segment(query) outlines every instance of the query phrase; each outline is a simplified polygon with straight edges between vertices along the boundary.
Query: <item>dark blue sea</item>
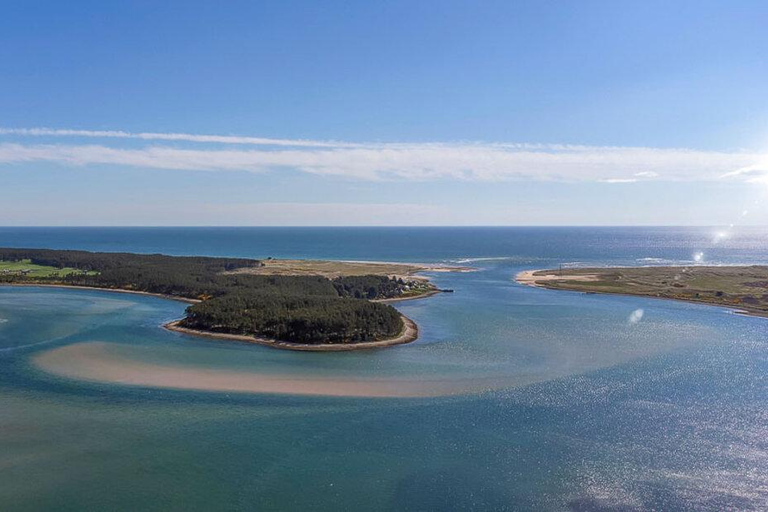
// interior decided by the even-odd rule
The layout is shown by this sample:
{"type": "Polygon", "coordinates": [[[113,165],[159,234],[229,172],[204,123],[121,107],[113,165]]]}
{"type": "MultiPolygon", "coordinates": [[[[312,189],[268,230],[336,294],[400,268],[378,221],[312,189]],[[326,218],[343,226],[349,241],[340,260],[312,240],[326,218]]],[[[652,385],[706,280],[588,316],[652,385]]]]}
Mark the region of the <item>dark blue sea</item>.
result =
{"type": "Polygon", "coordinates": [[[717,307],[633,297],[591,295],[531,288],[517,284],[513,277],[522,270],[567,265],[691,265],[768,264],[767,228],[0,228],[0,247],[29,247],[197,255],[448,263],[474,267],[475,272],[428,274],[437,285],[456,292],[396,305],[421,326],[421,338],[412,344],[374,351],[319,354],[287,352],[259,346],[194,338],[165,331],[161,324],[182,315],[185,304],[152,297],[83,290],[0,287],[0,510],[539,510],[543,511],[672,510],[768,510],[768,321],[717,307]],[[230,379],[232,390],[211,391],[210,382],[230,379]],[[235,388],[241,384],[272,389],[258,392],[235,388]]]}
{"type": "Polygon", "coordinates": [[[487,259],[515,259],[519,261],[542,261],[607,263],[614,264],[662,264],[676,262],[692,262],[697,253],[703,253],[703,261],[711,264],[736,263],[765,263],[768,258],[768,228],[752,227],[729,228],[689,227],[627,228],[601,227],[461,227],[303,228],[238,227],[190,228],[16,228],[0,227],[0,247],[37,247],[57,249],[79,249],[92,251],[158,253],[177,255],[207,255],[214,256],[296,258],[430,262],[487,259]]]}

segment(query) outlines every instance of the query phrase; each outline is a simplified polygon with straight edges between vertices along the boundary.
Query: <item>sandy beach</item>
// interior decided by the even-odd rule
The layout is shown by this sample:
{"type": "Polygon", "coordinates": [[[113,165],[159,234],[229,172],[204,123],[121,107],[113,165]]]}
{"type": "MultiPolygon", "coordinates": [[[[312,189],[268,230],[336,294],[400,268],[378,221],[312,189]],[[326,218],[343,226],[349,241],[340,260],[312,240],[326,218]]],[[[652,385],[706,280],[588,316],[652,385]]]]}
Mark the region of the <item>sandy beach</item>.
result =
{"type": "Polygon", "coordinates": [[[370,301],[375,302],[387,304],[420,299],[431,297],[444,292],[443,290],[435,289],[428,292],[413,296],[391,298],[387,299],[376,299],[370,301]]]}
{"type": "Polygon", "coordinates": [[[550,281],[566,280],[570,281],[593,282],[598,280],[598,276],[593,274],[561,276],[555,270],[550,273],[535,275],[535,274],[543,270],[528,270],[520,272],[515,276],[515,280],[519,283],[530,286],[540,286],[540,283],[544,283],[550,281]]]}

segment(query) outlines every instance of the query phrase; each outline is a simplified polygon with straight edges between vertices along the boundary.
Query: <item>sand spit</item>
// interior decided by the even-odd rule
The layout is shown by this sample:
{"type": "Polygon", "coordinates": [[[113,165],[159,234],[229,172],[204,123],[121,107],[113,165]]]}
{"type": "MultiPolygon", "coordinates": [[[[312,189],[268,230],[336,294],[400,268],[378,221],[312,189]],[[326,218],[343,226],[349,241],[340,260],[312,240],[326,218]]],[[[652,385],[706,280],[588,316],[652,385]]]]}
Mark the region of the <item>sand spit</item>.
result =
{"type": "Polygon", "coordinates": [[[222,392],[377,398],[433,397],[475,393],[503,387],[503,378],[471,379],[439,378],[431,380],[427,379],[343,378],[264,374],[239,370],[216,369],[146,362],[146,354],[139,352],[137,359],[124,355],[124,350],[116,351],[117,344],[96,341],[79,343],[49,350],[34,357],[33,362],[40,369],[57,376],[66,378],[131,386],[222,392]]]}
{"type": "Polygon", "coordinates": [[[435,289],[418,295],[402,297],[398,297],[386,299],[374,299],[370,301],[373,302],[387,304],[402,302],[421,299],[431,297],[444,292],[444,291],[439,289],[435,289]]]}
{"type": "Polygon", "coordinates": [[[536,274],[542,270],[529,270],[527,271],[522,271],[515,276],[515,280],[520,283],[531,286],[539,286],[539,283],[562,280],[588,282],[593,282],[598,280],[598,276],[594,274],[571,275],[563,276],[559,275],[556,270],[551,272],[552,273],[536,274]]]}

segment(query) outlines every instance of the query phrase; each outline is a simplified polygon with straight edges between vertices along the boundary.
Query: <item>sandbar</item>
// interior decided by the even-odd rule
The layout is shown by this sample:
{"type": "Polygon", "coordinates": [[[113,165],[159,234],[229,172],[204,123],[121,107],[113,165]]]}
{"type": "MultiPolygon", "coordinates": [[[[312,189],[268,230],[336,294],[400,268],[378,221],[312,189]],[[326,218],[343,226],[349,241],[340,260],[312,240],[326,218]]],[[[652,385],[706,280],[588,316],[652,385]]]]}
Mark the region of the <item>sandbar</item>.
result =
{"type": "Polygon", "coordinates": [[[147,362],[142,348],[131,347],[137,354],[136,358],[124,355],[123,351],[114,350],[119,344],[96,341],[73,344],[45,351],[33,357],[33,362],[39,369],[59,377],[81,380],[134,386],[220,392],[380,398],[433,397],[475,393],[503,387],[509,380],[500,378],[471,379],[443,377],[432,379],[377,378],[343,378],[265,374],[247,371],[163,364],[147,362]]]}

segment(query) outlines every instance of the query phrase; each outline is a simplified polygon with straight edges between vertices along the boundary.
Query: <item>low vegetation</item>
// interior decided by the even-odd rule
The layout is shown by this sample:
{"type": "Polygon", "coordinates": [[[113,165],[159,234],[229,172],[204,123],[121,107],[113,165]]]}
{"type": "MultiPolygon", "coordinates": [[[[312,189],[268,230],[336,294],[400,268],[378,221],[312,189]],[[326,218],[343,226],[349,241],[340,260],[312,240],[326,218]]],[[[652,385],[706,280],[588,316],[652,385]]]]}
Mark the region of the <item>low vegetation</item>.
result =
{"type": "Polygon", "coordinates": [[[60,284],[112,289],[132,290],[202,301],[189,307],[181,325],[185,327],[216,332],[254,335],[307,344],[350,343],[380,340],[396,336],[404,329],[401,315],[390,306],[369,301],[409,296],[417,286],[416,282],[379,275],[338,276],[333,279],[316,275],[273,275],[242,272],[246,270],[263,268],[264,263],[258,260],[234,258],[185,257],[121,253],[100,253],[39,249],[0,249],[0,283],[19,284],[60,284]]]}
{"type": "Polygon", "coordinates": [[[768,266],[690,266],[686,267],[634,267],[612,268],[589,268],[535,271],[527,280],[538,286],[594,293],[612,293],[656,297],[706,303],[730,307],[761,316],[768,316],[768,266]]]}
{"type": "MultiPolygon", "coordinates": [[[[319,275],[332,279],[340,277],[377,275],[381,276],[405,278],[421,271],[434,269],[436,266],[401,263],[362,262],[342,261],[306,260],[273,259],[269,258],[262,261],[262,266],[241,268],[232,272],[240,274],[275,275],[319,275]]],[[[461,267],[449,267],[454,270],[461,267]]]]}
{"type": "Polygon", "coordinates": [[[33,278],[53,278],[66,276],[75,273],[83,273],[83,271],[70,267],[57,268],[52,266],[33,264],[29,258],[17,261],[0,261],[0,276],[27,276],[33,278]]]}

